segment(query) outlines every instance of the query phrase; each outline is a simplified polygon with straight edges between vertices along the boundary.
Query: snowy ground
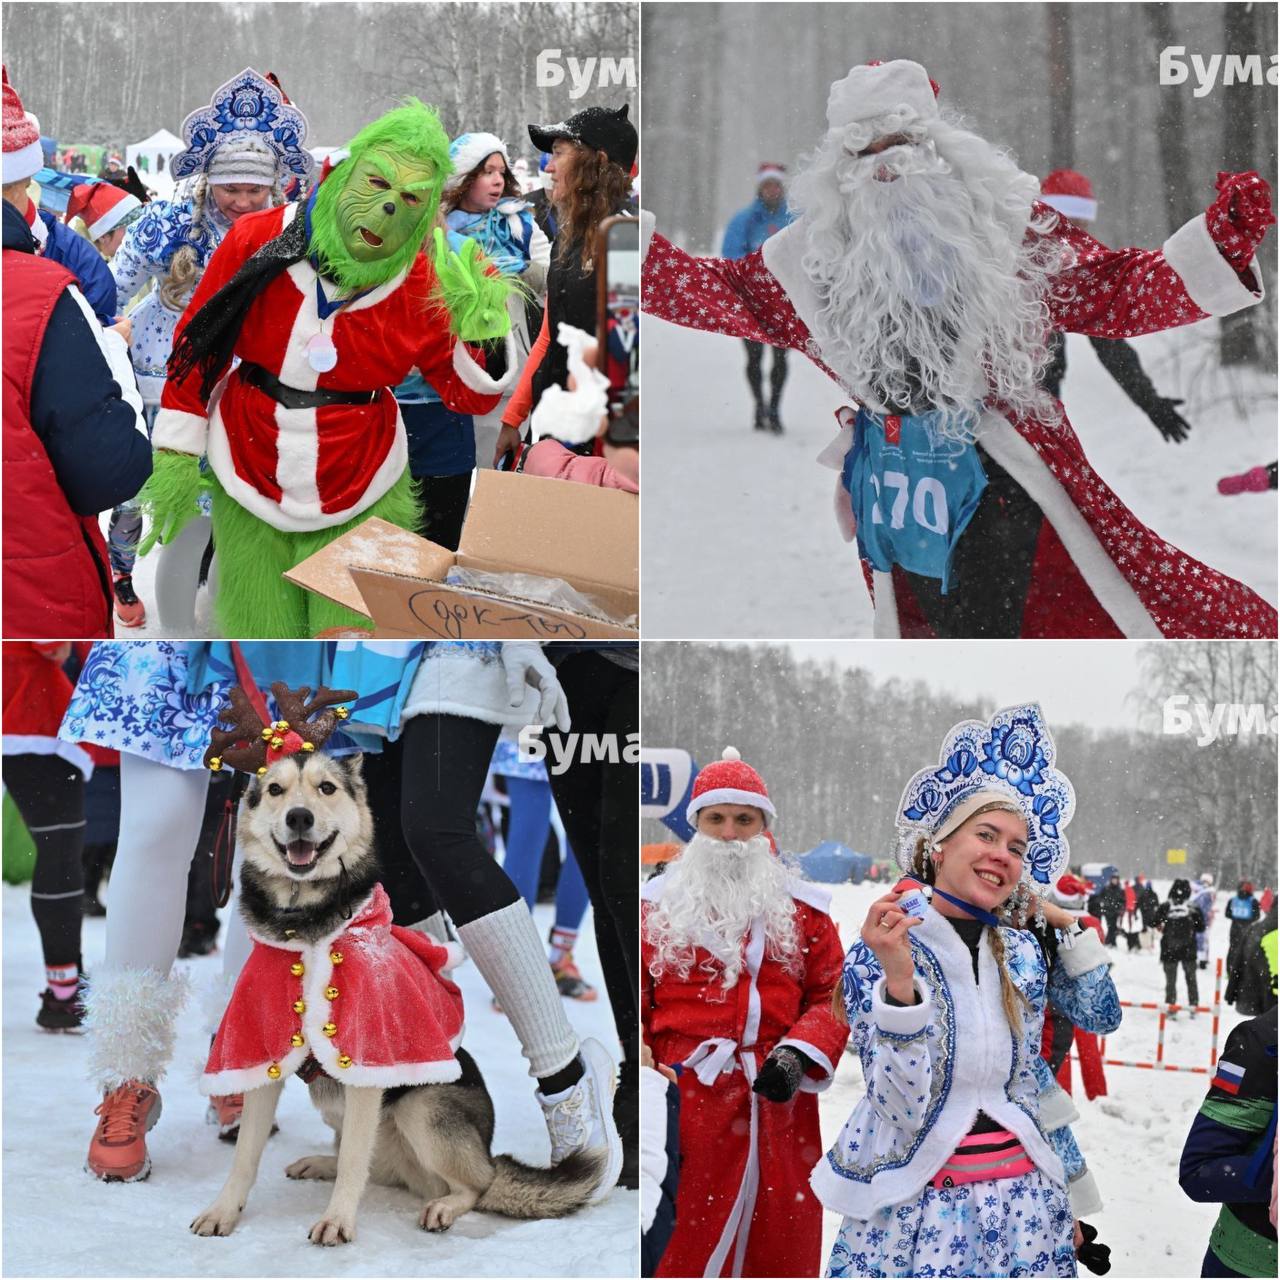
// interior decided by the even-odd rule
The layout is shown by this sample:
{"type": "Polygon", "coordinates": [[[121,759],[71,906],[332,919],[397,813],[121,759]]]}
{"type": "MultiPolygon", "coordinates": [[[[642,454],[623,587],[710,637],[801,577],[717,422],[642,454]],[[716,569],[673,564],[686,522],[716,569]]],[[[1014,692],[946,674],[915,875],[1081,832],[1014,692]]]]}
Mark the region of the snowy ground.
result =
{"type": "MultiPolygon", "coordinates": [[[[1106,1066],[1107,1095],[1089,1102],[1080,1087],[1078,1065],[1073,1061],[1074,1102],[1081,1115],[1072,1128],[1099,1187],[1105,1210],[1089,1220],[1098,1228],[1100,1242],[1111,1246],[1112,1278],[1197,1276],[1218,1206],[1190,1202],[1178,1187],[1176,1173],[1183,1142],[1209,1083],[1206,1075],[1106,1066]]],[[[1122,1001],[1163,1001],[1163,972],[1155,952],[1130,953],[1117,948],[1112,972],[1122,1001]]],[[[839,1066],[835,1083],[820,1099],[823,1141],[831,1143],[865,1090],[858,1060],[847,1053],[839,1066]]],[[[1165,1061],[1172,1065],[1208,1066],[1212,1017],[1205,1013],[1192,1022],[1185,1013],[1165,1031],[1165,1061]]],[[[1154,1061],[1158,1015],[1152,1011],[1125,1009],[1122,1027],[1106,1041],[1107,1058],[1154,1061]]],[[[831,911],[846,945],[858,935],[868,908],[881,891],[869,884],[836,887],[831,911]]],[[[1218,915],[1210,930],[1210,971],[1198,974],[1201,1003],[1212,1003],[1214,961],[1226,953],[1229,926],[1221,911],[1227,895],[1219,894],[1218,915]]],[[[1229,1005],[1222,1004],[1219,1050],[1240,1018],[1229,1005]]],[[[840,1224],[839,1215],[825,1214],[824,1257],[828,1253],[840,1224]]],[[[1167,896],[1168,882],[1155,882],[1162,902],[1167,896]]],[[[1186,998],[1180,974],[1179,994],[1186,998]]]]}
{"type": "MultiPolygon", "coordinates": [[[[815,457],[837,432],[832,412],[845,401],[838,389],[800,354],[791,352],[781,411],[786,432],[781,438],[753,432],[743,343],[644,317],[645,430],[642,609],[646,638],[857,638],[871,635],[871,609],[853,547],[842,543],[831,508],[836,473],[816,464],[815,457]],[[749,587],[733,590],[749,568],[749,587]]],[[[1215,491],[1218,478],[1271,462],[1276,454],[1274,387],[1241,418],[1210,375],[1197,374],[1213,321],[1186,329],[1137,339],[1133,345],[1161,395],[1187,397],[1192,434],[1182,445],[1167,444],[1103,369],[1087,339],[1070,334],[1064,403],[1094,467],[1142,521],[1179,548],[1244,581],[1273,603],[1277,597],[1276,492],[1223,497],[1215,491]]]]}
{"type": "MultiPolygon", "coordinates": [[[[269,1143],[245,1215],[231,1238],[197,1239],[187,1225],[217,1195],[234,1152],[204,1120],[206,1102],[194,1084],[208,1043],[200,994],[221,974],[221,955],[178,963],[190,973],[195,991],[180,1022],[177,1056],[163,1087],[164,1114],[149,1138],[154,1167],[149,1181],[103,1185],[82,1171],[98,1098],[85,1076],[85,1038],[42,1033],[33,1022],[44,977],[26,888],[3,886],[4,961],[3,1030],[3,1275],[8,1276],[469,1276],[634,1276],[638,1270],[638,1193],[615,1190],[604,1202],[560,1221],[518,1222],[483,1213],[470,1213],[445,1235],[426,1235],[415,1225],[419,1207],[408,1191],[369,1186],[362,1204],[357,1242],[335,1251],[309,1245],[305,1233],[327,1204],[328,1184],[287,1181],[282,1169],[301,1155],[331,1149],[331,1136],[296,1080],[288,1083],[278,1111],[280,1131],[269,1143]]],[[[491,1010],[489,992],[473,965],[465,964],[456,973],[467,1003],[467,1046],[485,1074],[498,1116],[494,1148],[543,1165],[550,1155],[547,1135],[515,1036],[505,1018],[491,1010]]],[[[569,1017],[580,1034],[594,1036],[617,1052],[604,996],[593,1004],[567,1001],[569,1017]]],[[[589,918],[582,931],[578,960],[587,980],[603,990],[589,918]]],[[[105,952],[105,921],[85,921],[85,962],[91,972],[105,952]]],[[[547,931],[550,908],[538,907],[538,928],[547,931]]]]}

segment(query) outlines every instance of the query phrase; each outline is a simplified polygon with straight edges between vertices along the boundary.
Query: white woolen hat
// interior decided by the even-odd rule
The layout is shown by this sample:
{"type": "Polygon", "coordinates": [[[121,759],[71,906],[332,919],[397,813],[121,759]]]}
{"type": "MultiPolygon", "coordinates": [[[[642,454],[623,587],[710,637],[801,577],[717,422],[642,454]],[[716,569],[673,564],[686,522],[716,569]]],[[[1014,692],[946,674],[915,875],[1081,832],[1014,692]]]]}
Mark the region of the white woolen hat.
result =
{"type": "Polygon", "coordinates": [[[906,59],[855,66],[843,79],[832,84],[827,103],[827,128],[833,129],[907,109],[924,121],[938,116],[936,97],[938,88],[920,64],[906,59]]]}

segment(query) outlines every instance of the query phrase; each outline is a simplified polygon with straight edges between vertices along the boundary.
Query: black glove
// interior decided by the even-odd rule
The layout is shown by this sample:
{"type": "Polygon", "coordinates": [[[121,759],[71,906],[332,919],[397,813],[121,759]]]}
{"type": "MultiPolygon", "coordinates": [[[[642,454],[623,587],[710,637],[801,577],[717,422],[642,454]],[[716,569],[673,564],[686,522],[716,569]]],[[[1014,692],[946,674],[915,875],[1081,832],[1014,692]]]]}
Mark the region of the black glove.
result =
{"type": "Polygon", "coordinates": [[[1149,417],[1164,439],[1169,442],[1179,443],[1186,439],[1191,429],[1190,425],[1175,408],[1185,402],[1179,398],[1160,398],[1147,413],[1149,417]]]}
{"type": "Polygon", "coordinates": [[[752,1087],[753,1091],[772,1102],[783,1103],[790,1101],[798,1090],[805,1071],[812,1063],[803,1053],[791,1046],[779,1046],[771,1053],[762,1066],[752,1087]]]}
{"type": "Polygon", "coordinates": [[[1098,1275],[1105,1275],[1111,1270],[1110,1247],[1097,1242],[1097,1229],[1081,1220],[1080,1227],[1084,1242],[1077,1251],[1077,1258],[1091,1273],[1098,1275]]]}

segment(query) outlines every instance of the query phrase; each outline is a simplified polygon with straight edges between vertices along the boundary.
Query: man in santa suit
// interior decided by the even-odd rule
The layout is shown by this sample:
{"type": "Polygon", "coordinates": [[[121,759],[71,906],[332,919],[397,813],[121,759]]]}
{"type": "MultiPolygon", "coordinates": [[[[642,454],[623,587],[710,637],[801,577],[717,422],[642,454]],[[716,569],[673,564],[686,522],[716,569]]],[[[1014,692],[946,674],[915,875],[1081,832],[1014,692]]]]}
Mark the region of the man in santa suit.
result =
{"type": "Polygon", "coordinates": [[[1273,218],[1268,186],[1256,173],[1219,175],[1217,197],[1208,211],[1174,233],[1160,250],[1108,249],[1039,200],[1039,184],[1002,152],[938,112],[937,87],[916,62],[898,61],[856,67],[830,90],[825,138],[789,191],[798,220],[741,261],[694,259],[655,235],[643,268],[644,310],[678,324],[805,351],[862,406],[837,413],[842,431],[820,459],[838,470],[837,517],[847,541],[855,538],[874,606],[876,635],[911,637],[1275,637],[1277,612],[1250,589],[1189,557],[1143,526],[1093,470],[1059,402],[1039,385],[1053,329],[1115,339],[1157,331],[1254,306],[1263,294],[1252,258],[1273,218]]]}
{"type": "Polygon", "coordinates": [[[821,1208],[808,1186],[808,1175],[822,1153],[816,1094],[829,1086],[849,1031],[831,1015],[832,992],[840,977],[843,951],[822,890],[793,877],[776,854],[766,826],[776,813],[760,775],[732,750],[697,774],[687,814],[697,833],[668,872],[649,881],[642,892],[643,1026],[657,1063],[684,1066],[680,1078],[680,1172],[675,1229],[657,1273],[661,1276],[817,1276],[821,1261],[821,1208]]]}

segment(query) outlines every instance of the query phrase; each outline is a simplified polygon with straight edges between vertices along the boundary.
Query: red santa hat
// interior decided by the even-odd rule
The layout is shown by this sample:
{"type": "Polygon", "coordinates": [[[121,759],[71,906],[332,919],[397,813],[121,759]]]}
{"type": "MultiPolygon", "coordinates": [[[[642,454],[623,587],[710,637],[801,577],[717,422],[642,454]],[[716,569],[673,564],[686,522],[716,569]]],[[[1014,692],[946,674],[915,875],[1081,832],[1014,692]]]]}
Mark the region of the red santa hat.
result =
{"type": "Polygon", "coordinates": [[[776,817],[776,810],[770,799],[764,782],[756,770],[744,762],[736,748],[726,747],[722,753],[721,759],[703,768],[698,774],[694,782],[691,799],[686,811],[686,819],[695,826],[700,809],[722,804],[730,804],[755,807],[771,817],[776,817]]]}
{"type": "Polygon", "coordinates": [[[843,79],[831,85],[827,107],[828,128],[833,129],[907,109],[923,121],[938,117],[937,96],[941,88],[918,63],[908,60],[894,60],[887,62],[876,61],[853,68],[843,79]]]}
{"type": "Polygon", "coordinates": [[[1090,180],[1084,175],[1069,169],[1060,169],[1049,174],[1041,183],[1041,200],[1066,217],[1092,221],[1096,218],[1098,206],[1090,180]]]}
{"type": "Polygon", "coordinates": [[[774,181],[785,184],[786,178],[786,170],[784,165],[774,162],[763,162],[758,166],[757,179],[757,189],[767,181],[774,181]]]}
{"type": "Polygon", "coordinates": [[[9,80],[7,66],[3,66],[3,184],[7,185],[31,178],[45,165],[41,146],[38,121],[35,116],[25,111],[19,96],[9,80]]]}
{"type": "Polygon", "coordinates": [[[73,217],[80,217],[86,225],[90,239],[96,240],[108,234],[143,206],[135,196],[110,183],[101,182],[80,184],[74,188],[69,199],[64,220],[69,223],[73,217]]]}

